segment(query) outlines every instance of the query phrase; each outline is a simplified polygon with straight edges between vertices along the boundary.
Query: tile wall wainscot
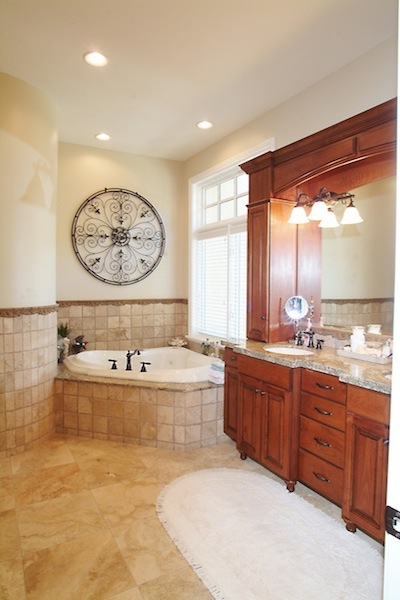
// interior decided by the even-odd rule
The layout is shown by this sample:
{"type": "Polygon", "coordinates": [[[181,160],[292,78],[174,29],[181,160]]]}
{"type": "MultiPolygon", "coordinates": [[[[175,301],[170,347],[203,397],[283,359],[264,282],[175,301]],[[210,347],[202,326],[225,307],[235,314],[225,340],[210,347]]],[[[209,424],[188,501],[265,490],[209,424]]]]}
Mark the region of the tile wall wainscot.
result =
{"type": "Polygon", "coordinates": [[[31,448],[41,442],[54,431],[55,424],[54,401],[54,378],[57,372],[57,355],[56,351],[57,331],[57,306],[46,306],[43,307],[0,309],[0,458],[11,456],[31,448]]]}
{"type": "Polygon", "coordinates": [[[356,325],[366,326],[369,324],[382,324],[382,332],[392,335],[393,329],[393,322],[394,298],[382,298],[380,299],[323,299],[321,302],[321,314],[326,325],[334,325],[338,327],[350,327],[356,325]]]}
{"type": "Polygon", "coordinates": [[[171,338],[185,336],[188,330],[188,312],[186,299],[159,299],[155,300],[87,301],[58,301],[58,324],[67,322],[72,330],[69,337],[73,339],[84,334],[88,350],[127,350],[133,348],[150,348],[166,346],[171,338]]]}
{"type": "Polygon", "coordinates": [[[135,384],[125,381],[118,382],[74,375],[65,371],[61,366],[55,384],[56,432],[84,437],[163,448],[183,450],[211,445],[226,438],[223,429],[223,387],[211,383],[175,384],[157,383],[135,384]]]}

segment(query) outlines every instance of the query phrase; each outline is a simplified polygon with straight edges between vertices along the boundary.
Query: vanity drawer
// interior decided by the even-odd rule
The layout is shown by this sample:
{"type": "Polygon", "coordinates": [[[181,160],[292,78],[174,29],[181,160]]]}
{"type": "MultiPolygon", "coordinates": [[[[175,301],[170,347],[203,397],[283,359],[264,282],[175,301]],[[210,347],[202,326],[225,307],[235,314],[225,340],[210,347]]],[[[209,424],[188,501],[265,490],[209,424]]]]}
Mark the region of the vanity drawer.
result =
{"type": "Polygon", "coordinates": [[[345,431],[346,415],[346,407],[342,404],[337,403],[322,397],[303,392],[301,393],[301,414],[306,416],[319,422],[343,431],[345,431]]]}
{"type": "Polygon", "coordinates": [[[334,464],[339,467],[343,467],[344,461],[345,433],[317,422],[304,416],[300,416],[300,447],[334,464]]]}
{"type": "Polygon", "coordinates": [[[337,467],[301,449],[299,455],[299,473],[298,480],[335,503],[341,505],[343,494],[343,469],[337,467]]]}
{"type": "Polygon", "coordinates": [[[332,375],[304,369],[302,369],[301,386],[301,390],[344,404],[346,403],[346,384],[338,380],[338,378],[332,375]]]}

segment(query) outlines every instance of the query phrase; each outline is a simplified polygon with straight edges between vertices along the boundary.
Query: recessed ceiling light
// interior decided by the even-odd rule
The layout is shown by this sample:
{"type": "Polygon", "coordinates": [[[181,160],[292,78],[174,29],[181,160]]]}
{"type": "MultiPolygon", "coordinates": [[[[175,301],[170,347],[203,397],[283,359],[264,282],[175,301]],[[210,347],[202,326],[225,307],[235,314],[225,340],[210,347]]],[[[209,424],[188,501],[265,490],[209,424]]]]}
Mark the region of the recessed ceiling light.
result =
{"type": "Polygon", "coordinates": [[[92,66],[96,66],[98,67],[105,66],[108,62],[108,61],[107,57],[102,54],[98,52],[94,51],[95,52],[90,52],[85,54],[83,58],[86,62],[92,66]]]}
{"type": "Polygon", "coordinates": [[[209,129],[213,127],[213,123],[209,121],[205,120],[204,120],[197,123],[197,127],[201,129],[209,129]]]}
{"type": "Polygon", "coordinates": [[[102,141],[106,141],[110,140],[110,136],[106,133],[102,132],[104,133],[100,133],[95,136],[98,140],[102,141]]]}

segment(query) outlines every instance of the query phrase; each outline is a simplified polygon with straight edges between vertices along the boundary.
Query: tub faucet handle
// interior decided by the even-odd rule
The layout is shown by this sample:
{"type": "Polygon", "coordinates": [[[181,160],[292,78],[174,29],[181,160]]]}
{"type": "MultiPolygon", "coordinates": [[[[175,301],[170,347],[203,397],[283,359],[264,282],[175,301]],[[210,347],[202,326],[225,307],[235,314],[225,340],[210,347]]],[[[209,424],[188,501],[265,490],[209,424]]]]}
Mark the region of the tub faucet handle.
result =
{"type": "Polygon", "coordinates": [[[112,370],[117,370],[117,359],[108,359],[110,363],[111,362],[112,362],[111,369],[112,370]]]}
{"type": "Polygon", "coordinates": [[[149,362],[141,362],[142,368],[141,366],[140,372],[147,372],[146,365],[151,365],[151,363],[149,362]]]}

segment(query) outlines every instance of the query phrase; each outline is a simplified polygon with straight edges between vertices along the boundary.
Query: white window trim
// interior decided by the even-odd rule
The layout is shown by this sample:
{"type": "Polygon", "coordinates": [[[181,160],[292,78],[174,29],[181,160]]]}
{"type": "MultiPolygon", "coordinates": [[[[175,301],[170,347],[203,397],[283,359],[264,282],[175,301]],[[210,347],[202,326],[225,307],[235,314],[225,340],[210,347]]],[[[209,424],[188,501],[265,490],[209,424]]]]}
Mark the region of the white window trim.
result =
{"type": "MultiPolygon", "coordinates": [[[[205,341],[205,336],[201,336],[196,332],[194,332],[193,324],[194,320],[193,316],[194,304],[191,300],[194,293],[194,285],[192,275],[192,267],[194,258],[193,241],[192,231],[196,228],[197,232],[201,234],[201,228],[196,227],[200,220],[199,217],[200,206],[196,207],[195,202],[197,195],[197,190],[198,184],[206,181],[212,183],[213,178],[219,178],[223,172],[236,169],[241,164],[258,156],[267,152],[275,150],[275,138],[270,138],[264,142],[245,151],[196,175],[189,179],[189,221],[188,225],[189,231],[189,299],[188,297],[189,304],[188,325],[189,331],[187,336],[189,340],[199,342],[205,341]]],[[[243,223],[243,217],[237,217],[228,221],[233,225],[243,223]]],[[[215,230],[218,231],[221,227],[221,222],[215,223],[215,230]]],[[[208,336],[210,341],[219,342],[222,340],[208,336]]],[[[205,226],[210,231],[210,226],[205,226]]]]}

